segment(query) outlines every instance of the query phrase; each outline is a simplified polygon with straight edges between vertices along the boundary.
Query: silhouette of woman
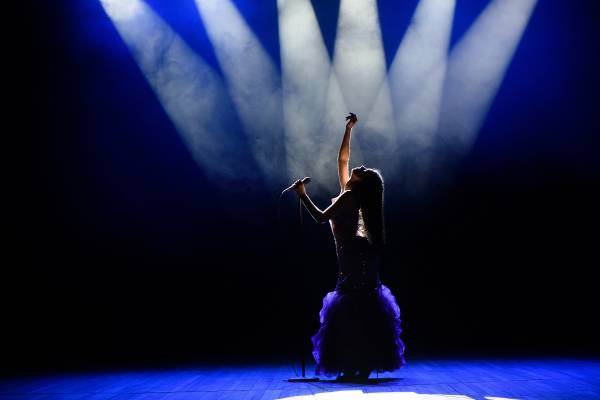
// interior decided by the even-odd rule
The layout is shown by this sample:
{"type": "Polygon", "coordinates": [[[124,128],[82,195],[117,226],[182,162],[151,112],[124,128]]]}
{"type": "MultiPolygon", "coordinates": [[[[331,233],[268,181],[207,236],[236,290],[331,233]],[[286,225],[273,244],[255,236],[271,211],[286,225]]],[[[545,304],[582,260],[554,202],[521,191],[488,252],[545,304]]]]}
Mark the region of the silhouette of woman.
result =
{"type": "Polygon", "coordinates": [[[392,371],[404,365],[404,345],[400,338],[400,310],[392,293],[379,279],[379,270],[384,243],[383,180],[379,171],[362,166],[348,171],[352,130],[358,119],[352,112],[347,118],[347,124],[338,157],[338,169],[340,193],[324,211],[316,207],[306,192],[304,184],[298,179],[294,184],[294,189],[315,221],[321,224],[329,220],[335,242],[339,273],[335,290],[325,295],[320,313],[320,329],[312,338],[314,356],[316,363],[316,374],[337,375],[337,380],[366,380],[371,372],[392,371]]]}

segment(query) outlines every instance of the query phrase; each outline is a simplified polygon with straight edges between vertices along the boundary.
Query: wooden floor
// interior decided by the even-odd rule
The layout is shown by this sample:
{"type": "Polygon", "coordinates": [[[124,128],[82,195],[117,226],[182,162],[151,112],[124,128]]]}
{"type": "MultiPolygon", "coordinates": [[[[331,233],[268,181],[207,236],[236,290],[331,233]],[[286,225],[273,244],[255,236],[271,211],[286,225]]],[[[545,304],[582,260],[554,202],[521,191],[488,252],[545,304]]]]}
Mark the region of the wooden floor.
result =
{"type": "Polygon", "coordinates": [[[290,383],[285,380],[296,375],[292,364],[202,367],[145,371],[117,371],[31,377],[0,381],[0,400],[26,399],[45,400],[65,399],[72,400],[198,400],[229,399],[258,400],[279,399],[297,396],[301,399],[335,400],[340,399],[410,399],[433,400],[453,399],[457,400],[542,399],[546,400],[571,399],[579,400],[600,399],[600,360],[566,359],[541,359],[479,360],[427,360],[413,361],[400,371],[379,375],[379,379],[372,379],[366,384],[338,383],[330,380],[311,383],[290,383]]]}

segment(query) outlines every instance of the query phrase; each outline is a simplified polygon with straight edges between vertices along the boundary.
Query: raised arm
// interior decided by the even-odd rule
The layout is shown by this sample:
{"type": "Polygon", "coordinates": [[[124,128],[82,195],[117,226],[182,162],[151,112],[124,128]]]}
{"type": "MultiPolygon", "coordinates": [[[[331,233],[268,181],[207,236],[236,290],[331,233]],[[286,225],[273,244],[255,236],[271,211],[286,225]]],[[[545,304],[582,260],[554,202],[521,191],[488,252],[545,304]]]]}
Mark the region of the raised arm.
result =
{"type": "Polygon", "coordinates": [[[294,189],[298,195],[305,207],[317,223],[322,223],[326,222],[334,216],[339,211],[347,207],[351,207],[351,203],[353,199],[351,191],[345,191],[326,209],[322,211],[315,205],[306,193],[304,184],[299,180],[294,183],[294,189]]]}
{"type": "Polygon", "coordinates": [[[353,127],[357,121],[356,115],[350,113],[346,126],[342,142],[339,152],[338,157],[338,172],[340,188],[340,192],[344,192],[346,183],[350,179],[349,174],[349,163],[350,153],[351,135],[353,127]]]}

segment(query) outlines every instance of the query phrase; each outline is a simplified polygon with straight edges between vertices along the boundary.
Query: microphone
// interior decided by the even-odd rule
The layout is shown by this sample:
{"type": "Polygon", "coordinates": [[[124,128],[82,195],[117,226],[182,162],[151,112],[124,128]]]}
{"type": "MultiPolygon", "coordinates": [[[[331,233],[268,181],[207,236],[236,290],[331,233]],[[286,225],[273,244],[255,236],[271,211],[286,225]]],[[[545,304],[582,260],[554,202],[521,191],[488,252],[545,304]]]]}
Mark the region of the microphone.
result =
{"type": "MultiPolygon", "coordinates": [[[[311,179],[310,177],[306,177],[301,180],[301,181],[303,184],[307,184],[310,183],[311,179]]],[[[294,184],[292,184],[282,192],[282,194],[293,189],[294,188],[294,184]]]]}

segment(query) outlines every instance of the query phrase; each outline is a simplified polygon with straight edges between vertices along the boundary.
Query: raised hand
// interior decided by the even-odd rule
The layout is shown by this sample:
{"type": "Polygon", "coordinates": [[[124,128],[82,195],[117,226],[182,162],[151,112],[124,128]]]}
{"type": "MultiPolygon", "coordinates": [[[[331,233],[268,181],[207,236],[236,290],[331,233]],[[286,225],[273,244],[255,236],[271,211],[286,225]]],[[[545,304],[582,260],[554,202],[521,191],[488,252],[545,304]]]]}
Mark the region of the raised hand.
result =
{"type": "Polygon", "coordinates": [[[347,128],[351,128],[355,125],[358,120],[357,115],[351,112],[350,112],[348,116],[346,118],[347,122],[346,126],[347,128]]]}

